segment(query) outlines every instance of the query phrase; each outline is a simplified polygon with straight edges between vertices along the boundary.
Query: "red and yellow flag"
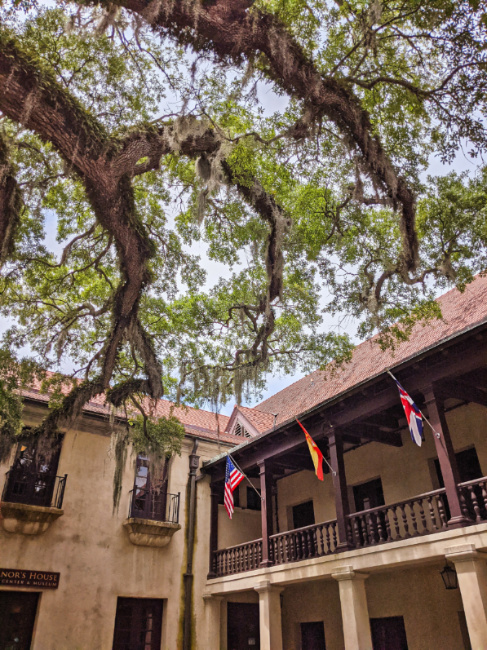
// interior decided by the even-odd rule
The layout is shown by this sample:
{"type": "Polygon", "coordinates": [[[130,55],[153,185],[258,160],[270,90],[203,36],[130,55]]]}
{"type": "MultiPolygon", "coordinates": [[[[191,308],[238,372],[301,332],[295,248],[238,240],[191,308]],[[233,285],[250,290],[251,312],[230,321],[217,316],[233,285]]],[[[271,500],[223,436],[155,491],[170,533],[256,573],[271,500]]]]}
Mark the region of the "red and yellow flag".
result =
{"type": "Polygon", "coordinates": [[[297,422],[303,431],[305,435],[313,463],[315,468],[315,472],[319,480],[324,481],[323,468],[323,455],[312,438],[302,424],[296,419],[297,422]]]}

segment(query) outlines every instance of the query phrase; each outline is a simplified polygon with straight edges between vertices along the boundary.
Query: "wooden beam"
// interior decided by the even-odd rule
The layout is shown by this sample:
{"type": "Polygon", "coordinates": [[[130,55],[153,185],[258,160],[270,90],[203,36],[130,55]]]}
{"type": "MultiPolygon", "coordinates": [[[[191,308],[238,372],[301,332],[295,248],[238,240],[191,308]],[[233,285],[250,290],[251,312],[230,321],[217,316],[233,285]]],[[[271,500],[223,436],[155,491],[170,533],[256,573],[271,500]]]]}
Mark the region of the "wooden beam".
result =
{"type": "Polygon", "coordinates": [[[373,427],[371,427],[366,424],[360,423],[352,427],[348,427],[343,431],[348,437],[364,439],[397,447],[402,447],[402,441],[401,434],[397,432],[381,431],[373,427]]]}
{"type": "Polygon", "coordinates": [[[467,402],[471,402],[487,406],[487,390],[464,381],[451,379],[452,380],[444,380],[434,385],[435,394],[445,399],[448,398],[456,398],[467,402]]]}

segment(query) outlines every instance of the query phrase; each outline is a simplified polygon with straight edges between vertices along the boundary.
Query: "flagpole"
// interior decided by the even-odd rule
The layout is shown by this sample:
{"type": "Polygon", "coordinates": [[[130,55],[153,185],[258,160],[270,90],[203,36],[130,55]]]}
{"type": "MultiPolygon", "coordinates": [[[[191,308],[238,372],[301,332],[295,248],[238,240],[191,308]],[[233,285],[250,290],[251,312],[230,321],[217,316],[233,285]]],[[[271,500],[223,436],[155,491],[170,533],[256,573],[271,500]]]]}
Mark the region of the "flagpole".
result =
{"type": "MultiPolygon", "coordinates": [[[[441,434],[435,430],[435,429],[429,420],[420,409],[416,406],[417,408],[422,417],[427,423],[430,427],[432,431],[439,440],[441,438],[441,434]]],[[[395,376],[392,373],[389,369],[386,369],[386,372],[393,378],[396,383],[399,383],[395,376]]]]}
{"type": "Polygon", "coordinates": [[[261,493],[255,488],[255,487],[251,482],[250,480],[235,461],[229,452],[227,452],[227,455],[237,469],[237,470],[241,472],[249,484],[256,493],[261,501],[262,499],[261,493]]]}

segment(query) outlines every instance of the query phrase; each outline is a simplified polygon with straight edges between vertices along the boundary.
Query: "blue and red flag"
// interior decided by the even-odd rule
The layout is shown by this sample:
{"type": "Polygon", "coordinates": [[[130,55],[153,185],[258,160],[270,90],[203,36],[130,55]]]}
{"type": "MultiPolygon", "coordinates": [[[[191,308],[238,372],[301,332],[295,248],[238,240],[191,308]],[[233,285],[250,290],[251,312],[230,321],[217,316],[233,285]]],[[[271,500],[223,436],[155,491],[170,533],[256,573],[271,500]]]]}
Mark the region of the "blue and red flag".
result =
{"type": "Polygon", "coordinates": [[[226,464],[224,492],[224,504],[229,517],[231,520],[234,510],[234,503],[233,492],[235,489],[246,476],[239,470],[238,470],[227,455],[226,464]]]}
{"type": "Polygon", "coordinates": [[[401,385],[394,376],[394,379],[398,388],[402,405],[404,409],[411,437],[413,441],[420,447],[422,443],[423,426],[422,421],[422,416],[421,412],[410,396],[401,385]]]}

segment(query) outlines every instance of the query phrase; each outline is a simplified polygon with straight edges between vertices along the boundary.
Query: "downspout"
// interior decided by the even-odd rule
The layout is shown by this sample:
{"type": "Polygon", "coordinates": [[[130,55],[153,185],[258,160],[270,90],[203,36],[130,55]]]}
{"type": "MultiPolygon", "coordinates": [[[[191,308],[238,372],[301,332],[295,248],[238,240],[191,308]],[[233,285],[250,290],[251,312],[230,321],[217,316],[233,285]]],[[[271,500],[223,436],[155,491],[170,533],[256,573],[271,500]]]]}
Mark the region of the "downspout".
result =
{"type": "Polygon", "coordinates": [[[199,444],[198,440],[194,440],[192,451],[189,457],[189,471],[188,490],[189,508],[187,538],[187,558],[186,571],[184,575],[184,607],[183,630],[183,650],[191,650],[192,622],[192,598],[193,576],[193,561],[195,530],[196,510],[196,472],[198,468],[200,458],[196,453],[199,444]]]}

